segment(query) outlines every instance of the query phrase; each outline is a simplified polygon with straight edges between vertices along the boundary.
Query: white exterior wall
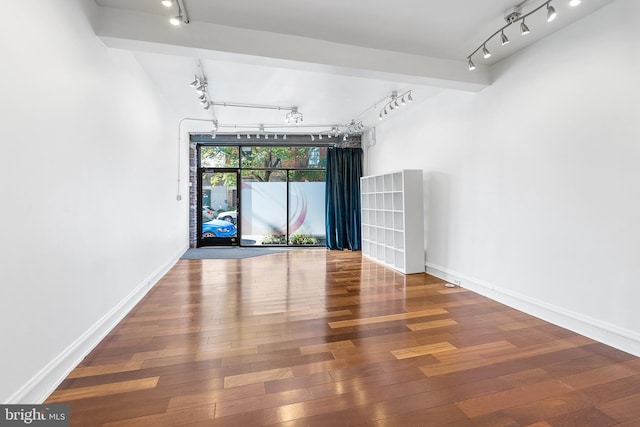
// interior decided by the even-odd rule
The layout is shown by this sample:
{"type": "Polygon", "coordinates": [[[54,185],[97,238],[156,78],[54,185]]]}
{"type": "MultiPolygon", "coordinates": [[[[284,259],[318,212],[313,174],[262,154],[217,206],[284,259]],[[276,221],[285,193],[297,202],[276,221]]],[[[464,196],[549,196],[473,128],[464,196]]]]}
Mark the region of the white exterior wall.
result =
{"type": "Polygon", "coordinates": [[[427,270],[449,280],[460,279],[463,286],[640,356],[640,316],[636,313],[640,292],[640,126],[637,102],[640,91],[640,26],[640,1],[618,0],[495,66],[495,83],[478,93],[447,91],[400,113],[376,129],[376,144],[367,150],[368,175],[404,168],[420,168],[425,170],[427,270]]]}
{"type": "Polygon", "coordinates": [[[0,284],[0,328],[3,348],[0,352],[0,401],[10,403],[36,403],[42,400],[82,357],[175,261],[188,245],[187,199],[177,202],[178,119],[159,95],[130,52],[107,49],[94,34],[91,23],[97,9],[92,0],[41,1],[23,0],[11,4],[10,18],[0,28],[0,49],[3,65],[0,69],[0,139],[2,146],[0,173],[3,201],[0,225],[0,284]]]}

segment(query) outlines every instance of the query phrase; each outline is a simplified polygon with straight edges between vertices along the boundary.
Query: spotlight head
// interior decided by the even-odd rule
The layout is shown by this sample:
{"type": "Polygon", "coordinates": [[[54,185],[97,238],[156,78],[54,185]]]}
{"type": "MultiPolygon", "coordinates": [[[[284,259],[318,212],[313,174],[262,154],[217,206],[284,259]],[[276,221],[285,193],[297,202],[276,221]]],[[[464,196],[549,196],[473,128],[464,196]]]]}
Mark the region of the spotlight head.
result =
{"type": "Polygon", "coordinates": [[[379,114],[379,120],[383,120],[383,114],[381,111],[379,114]]]}
{"type": "Polygon", "coordinates": [[[406,105],[407,103],[407,102],[404,95],[401,98],[401,103],[402,105],[406,105]]]}
{"type": "Polygon", "coordinates": [[[552,21],[556,18],[557,14],[555,8],[549,4],[547,4],[547,22],[551,22],[552,21]]]}
{"type": "Polygon", "coordinates": [[[217,131],[212,131],[211,134],[211,138],[214,139],[215,139],[217,135],[216,132],[217,131]]]}
{"type": "Polygon", "coordinates": [[[195,80],[194,81],[190,83],[190,86],[195,88],[196,87],[200,85],[200,80],[198,76],[195,76],[195,80]]]}
{"type": "Polygon", "coordinates": [[[486,60],[487,59],[491,57],[491,53],[490,52],[486,47],[484,44],[482,49],[483,55],[483,56],[486,60]]]}
{"type": "Polygon", "coordinates": [[[509,43],[510,42],[508,38],[504,33],[504,31],[502,31],[501,36],[501,41],[502,45],[505,45],[509,43]]]}
{"type": "Polygon", "coordinates": [[[163,6],[168,8],[172,6],[173,4],[173,0],[162,0],[161,3],[163,6]]]}
{"type": "Polygon", "coordinates": [[[283,134],[283,139],[286,140],[287,138],[287,134],[283,134]]]}
{"type": "Polygon", "coordinates": [[[530,33],[530,29],[528,27],[525,23],[524,18],[520,26],[522,35],[526,35],[530,33]]]}
{"type": "Polygon", "coordinates": [[[469,56],[468,61],[468,67],[470,71],[472,71],[476,69],[476,67],[471,58],[469,56]]]}
{"type": "Polygon", "coordinates": [[[407,99],[409,102],[413,102],[413,100],[412,96],[411,91],[407,94],[407,99]]]}
{"type": "Polygon", "coordinates": [[[182,23],[183,19],[182,15],[177,15],[177,16],[170,18],[169,22],[174,26],[178,26],[182,23]]]}
{"type": "Polygon", "coordinates": [[[239,133],[237,133],[237,139],[239,140],[241,137],[239,133]]]}

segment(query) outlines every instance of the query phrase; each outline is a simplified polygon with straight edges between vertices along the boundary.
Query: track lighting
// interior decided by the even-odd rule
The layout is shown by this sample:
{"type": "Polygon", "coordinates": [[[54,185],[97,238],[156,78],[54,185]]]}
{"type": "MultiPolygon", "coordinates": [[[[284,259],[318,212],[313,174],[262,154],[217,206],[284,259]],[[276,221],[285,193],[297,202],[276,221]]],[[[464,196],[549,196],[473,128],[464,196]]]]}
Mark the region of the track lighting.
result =
{"type": "Polygon", "coordinates": [[[552,21],[556,18],[557,14],[555,8],[549,4],[547,4],[547,22],[551,22],[552,21]]]}
{"type": "MultiPolygon", "coordinates": [[[[390,99],[379,112],[378,117],[379,120],[383,120],[384,116],[388,115],[389,112],[396,110],[403,106],[407,105],[407,103],[413,102],[411,91],[409,90],[400,95],[399,96],[395,90],[388,98],[390,99]]],[[[361,129],[364,129],[364,125],[362,125],[361,129]]],[[[376,109],[376,106],[372,107],[376,109]]]]}
{"type": "MultiPolygon", "coordinates": [[[[483,57],[487,59],[492,56],[486,45],[496,36],[500,33],[500,41],[503,46],[509,43],[509,39],[504,31],[513,24],[520,21],[520,31],[522,35],[528,35],[531,31],[525,22],[525,19],[543,8],[546,8],[547,16],[547,22],[553,21],[557,16],[557,11],[551,4],[553,0],[547,0],[524,15],[520,6],[515,6],[505,13],[505,18],[506,24],[491,35],[481,44],[467,57],[469,70],[475,70],[476,66],[472,59],[473,55],[482,50],[483,57]]],[[[580,4],[582,0],[569,0],[569,6],[576,6],[580,4]]]]}
{"type": "Polygon", "coordinates": [[[168,0],[161,0],[161,4],[165,7],[170,8],[175,4],[177,5],[178,13],[177,15],[170,18],[169,21],[172,25],[177,26],[181,25],[182,23],[187,24],[190,22],[187,16],[186,11],[184,7],[184,0],[168,0]]]}
{"type": "Polygon", "coordinates": [[[295,124],[297,125],[303,122],[303,115],[299,112],[297,107],[292,107],[290,112],[286,114],[285,119],[288,124],[295,124]]]}
{"type": "Polygon", "coordinates": [[[501,34],[501,44],[504,45],[508,44],[510,42],[508,38],[504,33],[504,31],[502,31],[501,34]]]}
{"type": "Polygon", "coordinates": [[[483,46],[482,50],[483,52],[483,56],[486,60],[487,59],[491,57],[491,53],[490,52],[486,47],[487,46],[483,46]]]}

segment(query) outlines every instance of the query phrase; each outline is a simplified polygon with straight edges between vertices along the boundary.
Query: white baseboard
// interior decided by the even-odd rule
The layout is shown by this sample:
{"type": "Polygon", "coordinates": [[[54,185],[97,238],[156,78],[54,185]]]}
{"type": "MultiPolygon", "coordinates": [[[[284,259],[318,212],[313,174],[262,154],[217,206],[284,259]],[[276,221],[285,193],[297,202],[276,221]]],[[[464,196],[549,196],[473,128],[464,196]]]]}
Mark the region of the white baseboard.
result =
{"type": "Polygon", "coordinates": [[[503,288],[495,286],[483,281],[431,263],[426,263],[426,269],[427,273],[442,279],[448,282],[458,284],[462,287],[521,311],[600,342],[636,356],[640,356],[640,335],[636,332],[572,311],[538,299],[503,288]]]}
{"type": "Polygon", "coordinates": [[[135,289],[85,332],[53,360],[42,369],[7,400],[7,404],[33,404],[42,403],[57,387],[67,376],[104,338],[175,264],[188,247],[186,246],[168,262],[143,280],[135,289]]]}

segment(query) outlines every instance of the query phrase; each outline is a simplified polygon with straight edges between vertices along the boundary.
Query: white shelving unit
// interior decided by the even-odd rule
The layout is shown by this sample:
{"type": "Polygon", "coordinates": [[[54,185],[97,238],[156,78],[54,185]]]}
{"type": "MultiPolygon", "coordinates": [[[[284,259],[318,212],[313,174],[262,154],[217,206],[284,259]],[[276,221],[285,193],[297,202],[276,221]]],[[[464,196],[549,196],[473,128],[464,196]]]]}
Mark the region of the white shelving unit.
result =
{"type": "Polygon", "coordinates": [[[368,257],[406,274],[425,272],[424,236],[423,193],[423,177],[422,170],[404,170],[382,175],[361,177],[362,235],[362,251],[364,256],[368,257]]]}

